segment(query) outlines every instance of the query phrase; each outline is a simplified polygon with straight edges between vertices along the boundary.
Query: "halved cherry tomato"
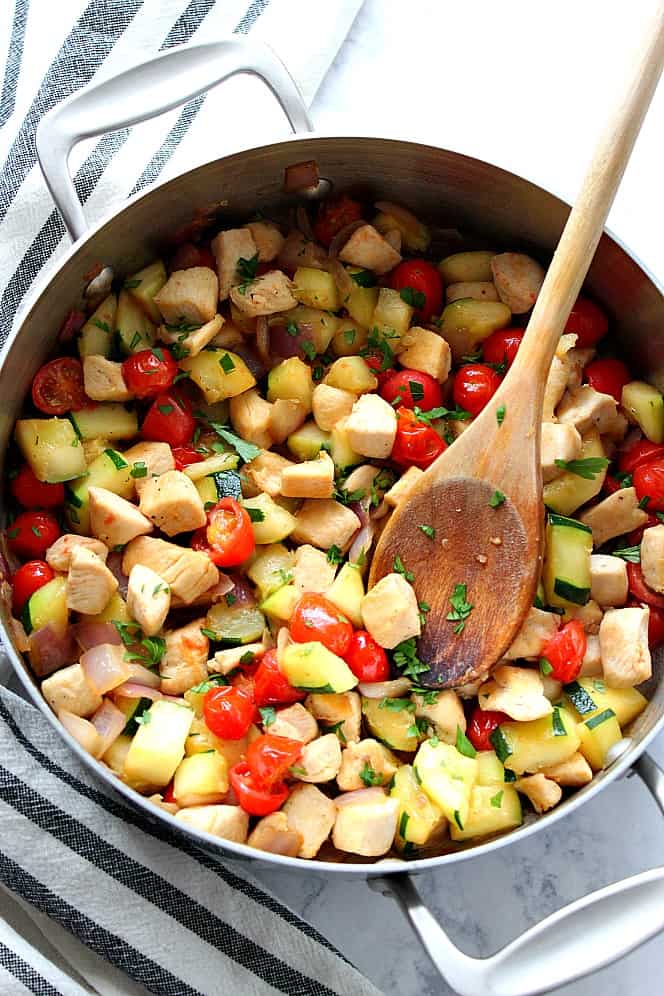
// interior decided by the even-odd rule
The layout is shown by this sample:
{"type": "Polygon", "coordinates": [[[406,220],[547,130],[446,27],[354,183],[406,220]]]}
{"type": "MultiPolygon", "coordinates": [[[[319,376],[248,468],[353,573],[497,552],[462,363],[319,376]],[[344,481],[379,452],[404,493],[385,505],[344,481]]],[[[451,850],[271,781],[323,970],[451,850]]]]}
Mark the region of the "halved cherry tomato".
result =
{"type": "Polygon", "coordinates": [[[578,620],[572,620],[561,627],[544,646],[541,652],[541,657],[547,660],[553,669],[550,673],[551,678],[564,684],[575,680],[581,669],[587,646],[585,631],[582,623],[578,620]]]}
{"type": "Polygon", "coordinates": [[[204,459],[203,455],[192,447],[186,446],[172,448],[172,452],[176,469],[182,471],[186,467],[196,463],[200,462],[204,459]]]}
{"type": "Polygon", "coordinates": [[[433,315],[440,314],[442,309],[443,291],[442,279],[436,266],[430,262],[420,259],[415,259],[401,262],[391,273],[389,279],[390,287],[398,292],[407,291],[401,296],[416,307],[415,314],[418,320],[426,322],[430,320],[433,315]]]}
{"type": "Polygon", "coordinates": [[[484,362],[499,365],[505,363],[507,368],[512,365],[525,334],[526,329],[515,327],[497,330],[488,337],[482,344],[482,354],[484,362]]]}
{"type": "Polygon", "coordinates": [[[415,466],[425,470],[447,447],[447,443],[430,426],[419,420],[415,414],[406,408],[400,407],[397,411],[397,432],[391,455],[391,460],[404,467],[415,466]]]}
{"type": "Polygon", "coordinates": [[[313,229],[316,240],[328,248],[336,234],[344,228],[362,217],[362,208],[359,202],[344,194],[339,197],[328,199],[319,205],[317,218],[314,224],[313,229]]]}
{"type": "Polygon", "coordinates": [[[644,533],[647,528],[661,524],[660,520],[655,516],[649,514],[646,522],[642,526],[638,527],[627,534],[627,545],[640,545],[644,533]]]}
{"type": "Polygon", "coordinates": [[[169,389],[172,385],[178,372],[178,366],[168,349],[158,348],[141,350],[124,360],[122,364],[122,374],[129,391],[138,398],[147,398],[156,396],[169,389]]]}
{"type": "Polygon", "coordinates": [[[145,440],[166,442],[173,447],[185,446],[189,443],[193,435],[196,425],[189,403],[172,392],[164,392],[157,396],[150,407],[145,417],[140,431],[141,435],[145,440]]]}
{"type": "Polygon", "coordinates": [[[20,614],[23,607],[31,595],[54,578],[54,572],[44,560],[31,560],[21,566],[14,574],[11,581],[13,593],[13,607],[16,614],[20,614]]]}
{"type": "Polygon", "coordinates": [[[659,458],[637,466],[633,473],[633,483],[639,502],[648,497],[647,511],[651,513],[664,511],[664,458],[659,458]]]}
{"type": "Polygon", "coordinates": [[[7,529],[6,534],[9,549],[18,556],[25,559],[43,559],[46,551],[61,535],[61,530],[56,518],[52,513],[43,511],[27,511],[19,514],[7,529]]]}
{"type": "Polygon", "coordinates": [[[626,486],[631,486],[628,481],[627,485],[619,478],[607,472],[602,488],[602,492],[607,495],[610,495],[620,490],[626,486]]]}
{"type": "Polygon", "coordinates": [[[306,697],[306,693],[291,686],[279,667],[276,650],[270,649],[262,657],[254,676],[254,697],[257,706],[280,705],[286,705],[301,701],[306,697]]]}
{"type": "Polygon", "coordinates": [[[509,721],[509,716],[502,712],[496,711],[482,710],[479,705],[474,709],[467,727],[466,734],[476,750],[494,750],[490,738],[492,733],[501,723],[509,721]]]}
{"type": "Polygon", "coordinates": [[[246,761],[240,761],[230,769],[229,775],[231,786],[241,807],[249,814],[255,816],[265,816],[281,808],[289,794],[288,786],[284,783],[277,783],[269,789],[262,787],[250,770],[246,761]]]}
{"type": "Polygon", "coordinates": [[[406,368],[392,374],[380,387],[380,393],[384,400],[391,404],[397,403],[404,407],[412,410],[416,405],[424,412],[442,405],[442,393],[440,385],[436,379],[428,374],[406,368]]]}
{"type": "Polygon", "coordinates": [[[385,383],[393,376],[394,372],[393,363],[389,363],[386,368],[386,358],[381,354],[368,354],[364,358],[367,365],[372,371],[378,382],[378,390],[380,391],[385,383]]]}
{"type": "Polygon", "coordinates": [[[629,590],[632,596],[639,602],[643,602],[654,608],[664,610],[664,595],[657,593],[647,585],[644,579],[641,564],[628,562],[627,565],[627,571],[629,590]]]}
{"type": "Polygon", "coordinates": [[[626,365],[618,359],[608,357],[596,360],[587,365],[584,371],[585,381],[598,392],[608,394],[614,397],[616,401],[620,404],[623,387],[632,379],[626,365]]]}
{"type": "Polygon", "coordinates": [[[353,633],[349,648],[344,656],[352,673],[362,682],[382,682],[388,680],[390,675],[390,665],[384,649],[364,630],[358,630],[353,633]]]}
{"type": "Polygon", "coordinates": [[[484,364],[468,364],[461,367],[455,375],[453,387],[453,399],[456,404],[475,416],[479,414],[496,392],[501,383],[501,378],[497,372],[484,364]]]}
{"type": "Polygon", "coordinates": [[[576,348],[587,348],[592,347],[608,333],[608,319],[604,312],[590,299],[580,296],[573,307],[564,330],[566,334],[577,334],[576,348]]]}
{"type": "Polygon", "coordinates": [[[190,242],[186,242],[179,246],[170,261],[169,267],[171,272],[194,267],[207,267],[216,270],[216,260],[209,248],[202,246],[197,246],[190,242]]]}
{"type": "Polygon", "coordinates": [[[237,566],[247,559],[255,549],[254,535],[249,514],[234,498],[227,497],[220,500],[207,514],[207,525],[196,531],[192,539],[191,548],[198,550],[204,550],[217,566],[228,567],[237,566]]]}
{"type": "Polygon", "coordinates": [[[293,640],[303,643],[314,641],[319,642],[336,655],[343,657],[349,648],[353,632],[352,624],[347,620],[336,606],[321,595],[307,592],[297,602],[289,623],[289,631],[293,640]]]}
{"type": "Polygon", "coordinates": [[[231,685],[214,687],[208,690],[203,701],[203,709],[205,722],[211,732],[222,739],[235,740],[241,739],[245,735],[252,724],[256,715],[255,705],[250,696],[240,689],[231,685]]]}
{"type": "Polygon", "coordinates": [[[302,753],[303,742],[281,736],[270,734],[263,734],[255,739],[248,747],[246,755],[246,762],[248,767],[255,779],[261,786],[269,789],[277,783],[282,781],[289,772],[289,768],[298,761],[302,753]]]}
{"type": "Polygon", "coordinates": [[[174,803],[176,802],[174,794],[174,784],[172,779],[163,792],[162,799],[164,803],[174,803]]]}
{"type": "Polygon", "coordinates": [[[39,481],[29,465],[25,463],[11,481],[11,491],[16,500],[25,508],[31,509],[42,508],[53,508],[63,506],[65,496],[64,485],[60,483],[48,483],[39,481]]]}
{"type": "MultiPolygon", "coordinates": [[[[664,643],[664,610],[653,606],[648,606],[649,610],[648,641],[651,652],[656,649],[664,643]]],[[[627,604],[631,607],[640,607],[643,603],[633,599],[627,604]]]]}
{"type": "Polygon", "coordinates": [[[42,366],[35,376],[32,385],[32,399],[35,406],[47,415],[62,415],[69,411],[76,411],[84,408],[89,401],[84,391],[83,370],[80,361],[72,357],[63,357],[51,361],[42,366]]]}
{"type": "Polygon", "coordinates": [[[618,468],[621,473],[628,474],[633,474],[636,468],[641,465],[648,463],[657,458],[664,457],[664,444],[659,444],[653,443],[646,439],[641,439],[636,442],[627,450],[621,454],[618,463],[618,468]]]}

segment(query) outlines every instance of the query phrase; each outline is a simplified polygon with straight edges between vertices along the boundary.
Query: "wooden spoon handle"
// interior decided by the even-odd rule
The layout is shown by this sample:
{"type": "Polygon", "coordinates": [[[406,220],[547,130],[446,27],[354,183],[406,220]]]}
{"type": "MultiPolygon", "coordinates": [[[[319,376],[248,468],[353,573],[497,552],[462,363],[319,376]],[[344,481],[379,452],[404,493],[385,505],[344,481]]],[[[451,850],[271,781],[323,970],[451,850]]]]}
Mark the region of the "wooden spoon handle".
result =
{"type": "Polygon", "coordinates": [[[661,1],[636,59],[631,78],[603,131],[554,255],[528,324],[527,332],[514,362],[510,380],[515,385],[525,376],[531,384],[538,383],[543,394],[547,373],[560,337],[591,263],[607,217],[664,65],[664,5],[661,1]]]}

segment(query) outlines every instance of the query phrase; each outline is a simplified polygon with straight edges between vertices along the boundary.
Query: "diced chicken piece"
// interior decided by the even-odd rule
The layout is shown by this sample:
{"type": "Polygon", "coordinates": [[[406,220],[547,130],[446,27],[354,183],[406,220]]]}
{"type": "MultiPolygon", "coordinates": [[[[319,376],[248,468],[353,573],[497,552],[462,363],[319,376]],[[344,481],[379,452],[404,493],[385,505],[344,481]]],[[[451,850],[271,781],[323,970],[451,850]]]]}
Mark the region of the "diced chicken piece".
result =
{"type": "Polygon", "coordinates": [[[283,246],[285,241],[284,237],[276,225],[270,222],[262,221],[253,221],[248,223],[245,227],[251,234],[258,253],[259,262],[272,262],[279,254],[283,246]]]}
{"type": "Polygon", "coordinates": [[[277,258],[277,262],[280,268],[293,272],[300,266],[321,269],[325,269],[329,261],[327,252],[323,247],[313,242],[297,229],[293,229],[288,234],[277,258]]]}
{"type": "Polygon", "coordinates": [[[562,798],[562,790],[559,784],[541,773],[523,777],[514,782],[514,787],[520,792],[526,795],[539,815],[546,812],[556,806],[562,798]]]}
{"type": "Polygon", "coordinates": [[[603,614],[603,611],[595,600],[591,599],[583,606],[568,604],[560,618],[561,625],[575,619],[582,623],[587,634],[598,634],[599,628],[603,614]]]}
{"type": "Polygon", "coordinates": [[[564,470],[556,465],[556,460],[570,461],[580,456],[582,445],[582,437],[574,425],[549,422],[544,422],[542,426],[541,443],[541,462],[543,483],[547,483],[561,474],[564,470]]]}
{"type": "Polygon", "coordinates": [[[241,662],[245,664],[262,655],[268,648],[265,643],[261,641],[230,648],[215,652],[214,656],[206,663],[210,673],[226,675],[237,668],[241,662]]]}
{"type": "Polygon", "coordinates": [[[46,551],[45,558],[50,567],[54,570],[65,573],[69,570],[72,555],[75,549],[84,547],[92,552],[101,560],[105,562],[109,552],[107,546],[99,540],[91,537],[80,536],[75,534],[64,534],[46,551]]]}
{"type": "Polygon", "coordinates": [[[334,491],[334,485],[335,465],[327,452],[321,449],[316,459],[294,464],[284,469],[281,476],[281,494],[287,497],[320,499],[331,498],[334,491]]]}
{"type": "Polygon", "coordinates": [[[583,371],[586,365],[591,361],[595,354],[595,350],[591,348],[584,348],[574,347],[567,353],[568,365],[568,375],[567,388],[572,389],[581,386],[583,378],[583,371]]]}
{"type": "Polygon", "coordinates": [[[203,266],[174,271],[159,292],[152,298],[163,316],[165,324],[172,325],[193,324],[202,325],[212,320],[217,312],[218,288],[218,279],[213,270],[203,266]]]}
{"type": "Polygon", "coordinates": [[[336,565],[329,562],[325,553],[308,544],[304,544],[298,547],[295,552],[294,583],[300,592],[306,592],[324,594],[333,582],[336,571],[336,565]]]}
{"type": "Polygon", "coordinates": [[[110,548],[128,543],[135,538],[154,531],[152,523],[137,507],[127,500],[105,489],[92,486],[89,490],[90,528],[92,533],[110,548]]]}
{"type": "Polygon", "coordinates": [[[248,261],[257,255],[257,248],[250,231],[246,228],[222,231],[211,241],[211,249],[216,258],[219,289],[219,301],[228,299],[231,288],[242,282],[242,276],[238,272],[238,264],[241,258],[248,261]]]}
{"type": "Polygon", "coordinates": [[[292,281],[280,270],[271,270],[255,279],[248,284],[232,288],[230,292],[231,300],[242,313],[252,317],[271,315],[275,313],[286,311],[296,306],[297,300],[294,295],[292,281]]]}
{"type": "Polygon", "coordinates": [[[402,234],[399,229],[389,229],[383,233],[385,239],[397,252],[401,252],[402,244],[402,234]]]}
{"type": "Polygon", "coordinates": [[[81,717],[87,717],[93,714],[102,704],[102,696],[95,691],[89,682],[81,664],[77,662],[59,670],[44,680],[41,685],[42,694],[55,713],[65,710],[81,717]]]}
{"type": "Polygon", "coordinates": [[[273,442],[270,432],[272,405],[261,396],[257,388],[253,388],[230,399],[230,417],[234,430],[244,439],[264,449],[269,449],[273,442]]]}
{"type": "Polygon", "coordinates": [[[551,675],[541,675],[543,693],[548,700],[553,703],[559,702],[562,694],[562,682],[559,681],[551,677],[551,675]]]}
{"type": "MultiPolygon", "coordinates": [[[[586,633],[586,652],[583,659],[580,674],[583,676],[597,676],[602,674],[601,655],[599,636],[595,634],[590,634],[586,633]]],[[[597,628],[599,629],[599,622],[597,628]]]]}
{"type": "Polygon", "coordinates": [[[449,344],[442,336],[430,330],[413,325],[401,338],[399,345],[399,361],[402,366],[409,369],[414,369],[432,376],[442,383],[448,379],[451,366],[451,352],[449,344]]]}
{"type": "Polygon", "coordinates": [[[174,815],[178,812],[180,807],[174,802],[163,802],[163,796],[159,793],[155,793],[152,795],[147,797],[150,802],[157,807],[170,814],[170,815],[174,815]]]}
{"type": "Polygon", "coordinates": [[[129,401],[133,397],[124,380],[122,372],[122,364],[107,359],[99,355],[88,355],[83,358],[84,391],[87,396],[94,401],[101,402],[107,401],[114,402],[122,402],[129,401]]]}
{"type": "Polygon", "coordinates": [[[140,511],[163,532],[170,536],[194,530],[204,525],[206,521],[206,515],[202,498],[191,479],[183,471],[173,470],[154,478],[149,479],[142,490],[140,498],[140,511]]]}
{"type": "Polygon", "coordinates": [[[89,615],[96,615],[103,611],[118,586],[117,580],[101,558],[85,546],[76,546],[71,554],[69,570],[66,583],[66,598],[67,606],[70,610],[89,615]]]}
{"type": "Polygon", "coordinates": [[[347,436],[352,449],[359,454],[373,458],[385,459],[389,457],[395,440],[397,425],[397,418],[393,407],[377,394],[364,394],[355,403],[345,423],[347,436]]]}
{"type": "Polygon", "coordinates": [[[333,732],[333,727],[336,731],[341,743],[345,744],[359,741],[361,726],[361,700],[359,694],[353,691],[342,693],[311,693],[305,701],[305,706],[317,720],[323,732],[333,732]]]}
{"type": "Polygon", "coordinates": [[[603,617],[599,632],[600,650],[604,678],[609,686],[615,688],[625,688],[640,684],[652,676],[652,668],[648,637],[649,608],[640,606],[608,610],[603,617]]]}
{"type": "Polygon", "coordinates": [[[335,801],[337,808],[337,816],[332,835],[334,846],[339,850],[367,857],[378,857],[386,853],[391,848],[396,832],[400,806],[397,799],[387,796],[378,788],[369,788],[337,797],[335,801]]]}
{"type": "Polygon", "coordinates": [[[424,473],[423,469],[413,466],[406,471],[384,495],[385,502],[392,507],[396,507],[401,500],[408,494],[424,473]]]}
{"type": "Polygon", "coordinates": [[[205,618],[200,618],[176,630],[169,631],[164,634],[166,648],[159,665],[162,693],[170,695],[181,695],[191,687],[204,681],[208,676],[207,662],[209,647],[209,639],[200,631],[205,624],[205,618]]]}
{"type": "Polygon", "coordinates": [[[379,645],[387,649],[392,649],[403,641],[421,633],[420,615],[416,596],[413,588],[400,573],[391,573],[384,576],[362,599],[361,612],[364,626],[379,645]]]}
{"type": "Polygon", "coordinates": [[[415,717],[426,719],[432,726],[436,735],[446,743],[455,744],[458,728],[465,732],[467,724],[463,706],[457,693],[453,690],[443,690],[430,693],[413,694],[412,698],[415,705],[415,717]]]}
{"type": "Polygon", "coordinates": [[[601,434],[609,430],[615,418],[617,410],[617,403],[612,395],[600,393],[588,384],[566,392],[557,407],[556,412],[559,422],[573,425],[581,435],[595,426],[601,434]]]}
{"type": "Polygon", "coordinates": [[[577,752],[567,760],[551,767],[542,770],[542,775],[562,786],[579,787],[589,783],[593,778],[592,770],[588,762],[581,753],[577,752]]]}
{"type": "Polygon", "coordinates": [[[274,722],[270,724],[266,731],[270,734],[289,738],[307,744],[315,740],[319,732],[317,723],[315,719],[302,704],[296,703],[288,707],[278,710],[274,722]]]}
{"type": "Polygon", "coordinates": [[[351,411],[356,400],[356,395],[351,392],[325,384],[320,383],[314,389],[312,399],[313,416],[319,428],[325,431],[331,431],[340,420],[350,415],[351,411]]]}
{"type": "MultiPolygon", "coordinates": [[[[592,554],[591,559],[591,597],[602,607],[620,607],[626,605],[628,594],[628,587],[627,566],[624,560],[616,556],[592,554]]],[[[662,529],[662,538],[664,542],[664,526],[655,528],[662,529]]],[[[650,583],[643,569],[646,582],[650,583]]],[[[653,530],[645,530],[644,539],[648,532],[653,530]]],[[[642,546],[642,567],[643,565],[643,544],[642,546]]]]}
{"type": "Polygon", "coordinates": [[[550,714],[553,710],[551,703],[544,694],[543,683],[540,675],[537,671],[521,667],[501,665],[493,670],[491,678],[481,685],[478,694],[478,701],[482,710],[504,712],[513,719],[519,721],[531,721],[550,714]]]}
{"type": "Polygon", "coordinates": [[[346,549],[360,525],[359,519],[351,509],[332,499],[307,499],[297,514],[297,524],[290,538],[297,544],[307,543],[325,550],[334,545],[342,551],[346,549]]]}
{"type": "Polygon", "coordinates": [[[235,322],[227,319],[224,324],[221,330],[214,338],[210,344],[214,347],[234,351],[236,347],[243,344],[245,340],[241,330],[235,322]]]}
{"type": "Polygon", "coordinates": [[[400,763],[397,757],[385,746],[374,739],[368,738],[355,743],[351,743],[342,751],[341,760],[341,767],[337,776],[338,787],[343,791],[352,791],[375,785],[387,785],[395,773],[400,763]]]}
{"type": "Polygon", "coordinates": [[[305,422],[308,410],[302,402],[294,399],[276,399],[271,406],[268,429],[270,435],[276,444],[281,444],[305,422]]]}
{"type": "Polygon", "coordinates": [[[369,223],[356,229],[339,253],[339,259],[344,262],[371,270],[378,275],[382,275],[395,267],[401,260],[401,256],[385,238],[369,223]]]}
{"type": "Polygon", "coordinates": [[[530,310],[535,303],[544,280],[545,272],[541,265],[529,256],[519,253],[507,252],[492,256],[490,263],[495,287],[500,298],[510,309],[513,314],[521,314],[530,310]]]}
{"type": "Polygon", "coordinates": [[[248,814],[238,806],[228,805],[204,805],[185,808],[178,811],[175,818],[190,827],[210,834],[214,836],[239,843],[245,843],[247,839],[249,820],[248,814]]]}
{"type": "Polygon", "coordinates": [[[171,344],[177,344],[180,358],[196,356],[214,339],[218,336],[224,325],[224,318],[216,313],[213,318],[198,328],[187,331],[188,325],[182,330],[177,327],[171,328],[165,325],[159,327],[159,337],[161,341],[171,344]]]}
{"type": "Polygon", "coordinates": [[[363,491],[365,495],[370,495],[371,487],[376,477],[380,472],[380,468],[370,464],[364,464],[355,468],[348,476],[345,480],[344,489],[347,493],[352,493],[356,491],[363,491]]]}
{"type": "Polygon", "coordinates": [[[171,448],[166,442],[140,442],[125,451],[123,455],[129,466],[145,464],[147,474],[143,477],[135,477],[135,484],[136,490],[139,497],[143,488],[149,479],[175,469],[175,463],[171,448]]]}
{"type": "Polygon", "coordinates": [[[639,507],[639,503],[634,486],[618,490],[583,513],[579,517],[582,522],[591,528],[593,535],[593,543],[595,547],[600,547],[610,539],[629,532],[646,524],[649,516],[645,510],[639,507]]]}
{"type": "MultiPolygon", "coordinates": [[[[664,592],[664,524],[645,529],[641,544],[641,566],[646,584],[655,591],[659,593],[664,592]]],[[[623,562],[624,569],[626,577],[626,566],[623,562]]]]}
{"type": "Polygon", "coordinates": [[[299,784],[294,787],[281,812],[287,816],[289,827],[302,836],[302,843],[298,852],[298,856],[305,859],[315,857],[325,840],[329,837],[336,819],[336,807],[333,801],[323,794],[314,784],[299,784]]]}
{"type": "Polygon", "coordinates": [[[514,660],[522,658],[534,660],[539,658],[543,645],[554,635],[558,628],[558,618],[555,614],[541,610],[535,607],[531,607],[521,629],[512,645],[504,655],[506,660],[514,660]]]}
{"type": "Polygon", "coordinates": [[[335,733],[323,735],[310,743],[304,745],[301,756],[296,765],[291,768],[292,774],[301,781],[312,783],[322,783],[330,781],[336,778],[341,764],[341,746],[335,733]]]}
{"type": "Polygon", "coordinates": [[[170,588],[163,579],[150,568],[136,563],[132,568],[129,576],[126,599],[128,612],[131,618],[137,622],[146,636],[153,636],[159,633],[170,610],[171,600],[170,588]]]}
{"type": "Polygon", "coordinates": [[[128,544],[123,556],[122,569],[125,574],[129,575],[134,564],[139,563],[152,568],[170,586],[172,599],[179,598],[184,605],[193,603],[199,595],[216,585],[219,580],[219,572],[206,553],[190,550],[157,538],[147,537],[140,537],[128,544]]]}
{"type": "Polygon", "coordinates": [[[247,844],[257,849],[271,853],[294,857],[298,855],[303,843],[303,837],[301,833],[290,827],[287,815],[280,810],[260,819],[248,837],[247,844]]]}
{"type": "Polygon", "coordinates": [[[567,388],[571,367],[571,362],[568,357],[568,353],[575,345],[577,338],[576,334],[565,334],[561,336],[552,362],[545,387],[542,418],[543,422],[556,421],[555,410],[567,388]]]}
{"type": "Polygon", "coordinates": [[[445,289],[446,302],[451,303],[457,300],[465,299],[469,298],[482,301],[499,301],[499,296],[493,281],[466,281],[448,285],[445,289]]]}

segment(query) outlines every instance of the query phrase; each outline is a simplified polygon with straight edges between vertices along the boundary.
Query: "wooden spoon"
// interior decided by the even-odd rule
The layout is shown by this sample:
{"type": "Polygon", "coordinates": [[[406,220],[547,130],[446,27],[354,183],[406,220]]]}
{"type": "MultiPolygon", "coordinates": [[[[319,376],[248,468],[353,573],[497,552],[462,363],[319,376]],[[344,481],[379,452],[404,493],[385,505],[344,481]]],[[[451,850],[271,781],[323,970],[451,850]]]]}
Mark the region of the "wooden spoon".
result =
{"type": "Polygon", "coordinates": [[[430,669],[416,676],[422,686],[436,688],[453,687],[484,678],[514,640],[533,602],[541,567],[544,514],[540,462],[540,424],[545,383],[554,352],[592,260],[610,208],[662,70],[664,58],[664,6],[660,8],[628,88],[600,140],[542,286],[517,357],[500,389],[468,429],[431,465],[391,516],[375,551],[369,577],[370,588],[401,562],[412,575],[417,599],[430,607],[418,646],[418,656],[430,669]],[[466,601],[473,609],[460,613],[465,619],[448,620],[456,585],[465,585],[466,601]],[[491,507],[497,492],[506,496],[504,503],[491,507]],[[421,524],[434,528],[434,539],[420,529],[421,524]]]}

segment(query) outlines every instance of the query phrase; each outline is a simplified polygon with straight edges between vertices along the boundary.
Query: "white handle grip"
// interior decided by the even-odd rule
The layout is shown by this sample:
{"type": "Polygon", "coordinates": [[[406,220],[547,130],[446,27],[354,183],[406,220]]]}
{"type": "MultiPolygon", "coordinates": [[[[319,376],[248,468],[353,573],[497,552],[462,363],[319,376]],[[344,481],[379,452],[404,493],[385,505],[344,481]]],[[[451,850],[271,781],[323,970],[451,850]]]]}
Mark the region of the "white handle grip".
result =
{"type": "Polygon", "coordinates": [[[300,91],[281,60],[264,44],[235,37],[217,41],[176,47],[104,81],[91,84],[72,95],[49,112],[39,123],[36,136],[37,155],[49,189],[74,241],[83,235],[87,227],[84,214],[68,169],[68,161],[72,148],[81,140],[133,125],[172,109],[203,93],[229,77],[239,73],[253,74],[263,80],[278,100],[294,132],[310,132],[312,125],[300,91]]]}

